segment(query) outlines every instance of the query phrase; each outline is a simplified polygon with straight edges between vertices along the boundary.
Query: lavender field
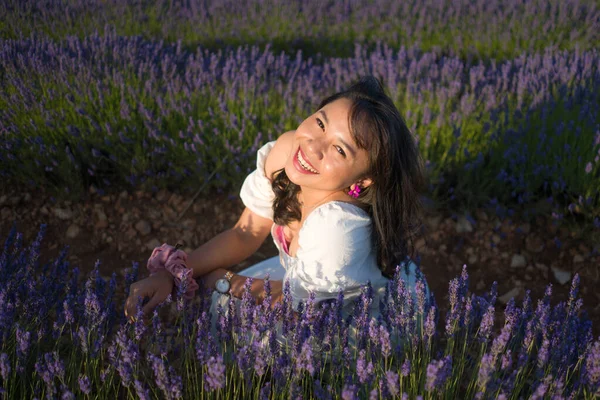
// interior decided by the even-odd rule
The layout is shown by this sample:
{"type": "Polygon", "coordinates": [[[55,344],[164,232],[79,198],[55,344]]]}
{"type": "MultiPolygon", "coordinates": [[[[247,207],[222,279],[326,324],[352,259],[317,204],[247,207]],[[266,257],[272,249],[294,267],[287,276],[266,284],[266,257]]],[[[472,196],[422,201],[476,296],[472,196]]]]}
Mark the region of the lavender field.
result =
{"type": "MultiPolygon", "coordinates": [[[[582,225],[593,242],[600,243],[600,8],[595,1],[343,1],[195,1],[8,0],[0,3],[0,181],[7,187],[46,188],[57,197],[78,201],[92,188],[98,193],[175,188],[188,194],[198,191],[235,192],[253,167],[258,148],[287,130],[294,129],[328,93],[340,90],[365,73],[380,77],[416,137],[429,174],[427,200],[438,207],[466,212],[480,206],[499,216],[541,215],[582,225]]],[[[68,248],[48,264],[39,262],[44,225],[31,245],[13,228],[0,252],[0,398],[170,398],[467,399],[593,399],[600,395],[600,338],[593,338],[591,321],[579,296],[579,275],[573,277],[568,301],[551,306],[552,285],[543,297],[505,305],[503,326],[494,326],[497,292],[495,285],[482,297],[471,293],[467,269],[449,283],[449,313],[441,316],[435,299],[426,301],[422,283],[413,299],[398,276],[390,282],[379,320],[369,319],[370,287],[365,287],[351,319],[341,319],[342,296],[330,304],[306,303],[298,320],[293,318],[289,293],[273,311],[244,298],[242,309],[219,315],[219,337],[210,335],[210,291],[204,291],[191,302],[178,296],[161,305],[148,323],[128,324],[122,312],[123,298],[139,274],[137,263],[124,280],[101,278],[97,267],[87,276],[65,259],[68,248]],[[274,324],[282,323],[292,345],[280,346],[275,339],[274,324]],[[357,347],[347,346],[354,331],[357,347]]]]}

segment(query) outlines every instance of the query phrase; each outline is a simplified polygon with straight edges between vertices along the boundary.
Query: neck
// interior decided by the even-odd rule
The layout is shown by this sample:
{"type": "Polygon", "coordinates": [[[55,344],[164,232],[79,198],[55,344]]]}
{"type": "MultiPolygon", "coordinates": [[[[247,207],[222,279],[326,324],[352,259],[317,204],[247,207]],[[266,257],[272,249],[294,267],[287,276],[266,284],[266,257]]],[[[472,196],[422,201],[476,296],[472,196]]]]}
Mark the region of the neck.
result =
{"type": "Polygon", "coordinates": [[[341,191],[329,192],[320,191],[305,187],[301,187],[301,190],[299,194],[299,200],[302,206],[302,219],[304,220],[311,211],[320,205],[324,204],[327,202],[335,200],[346,201],[350,201],[350,197],[341,191]]]}

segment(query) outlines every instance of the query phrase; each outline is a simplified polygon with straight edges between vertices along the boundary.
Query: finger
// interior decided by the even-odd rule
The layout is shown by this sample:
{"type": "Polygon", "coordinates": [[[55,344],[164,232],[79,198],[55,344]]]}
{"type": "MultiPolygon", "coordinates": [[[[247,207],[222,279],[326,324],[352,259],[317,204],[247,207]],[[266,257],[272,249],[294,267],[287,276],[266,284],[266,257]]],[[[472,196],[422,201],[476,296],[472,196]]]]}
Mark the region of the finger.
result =
{"type": "Polygon", "coordinates": [[[157,292],[148,302],[146,305],[144,305],[142,309],[144,313],[144,315],[149,315],[155,307],[163,301],[165,300],[166,296],[160,296],[157,292]]]}

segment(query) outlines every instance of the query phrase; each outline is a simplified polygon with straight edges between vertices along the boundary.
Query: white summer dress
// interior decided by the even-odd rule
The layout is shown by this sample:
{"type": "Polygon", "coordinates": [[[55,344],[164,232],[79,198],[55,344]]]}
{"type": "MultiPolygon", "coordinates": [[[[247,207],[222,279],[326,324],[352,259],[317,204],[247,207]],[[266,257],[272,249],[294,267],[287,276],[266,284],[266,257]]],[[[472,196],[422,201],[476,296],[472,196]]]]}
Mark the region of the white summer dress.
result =
{"type": "MultiPolygon", "coordinates": [[[[371,304],[371,317],[376,318],[379,314],[379,301],[385,294],[385,287],[388,281],[382,274],[377,264],[376,257],[371,244],[371,219],[365,211],[354,205],[339,201],[332,201],[316,207],[308,216],[298,232],[298,249],[294,258],[287,253],[287,244],[282,234],[282,227],[274,223],[271,232],[275,245],[279,251],[279,256],[272,257],[239,272],[238,275],[264,279],[269,272],[271,280],[278,280],[289,281],[293,309],[297,311],[299,302],[308,300],[310,291],[314,292],[317,301],[337,298],[340,287],[344,293],[344,303],[343,314],[344,318],[353,312],[353,302],[360,295],[361,289],[370,279],[373,290],[373,300],[371,304]]],[[[257,156],[256,170],[249,174],[242,185],[240,196],[244,205],[258,215],[273,220],[272,204],[275,197],[271,184],[264,171],[265,160],[276,141],[267,143],[259,149],[257,156]]],[[[415,300],[416,264],[410,260],[409,268],[401,268],[401,276],[412,293],[415,300]]],[[[230,297],[214,291],[212,299],[213,335],[216,331],[217,307],[218,303],[227,311],[230,297]]],[[[280,343],[286,342],[279,327],[280,343]]],[[[425,286],[426,298],[431,294],[427,285],[425,286]]],[[[349,343],[354,343],[351,337],[349,343]]],[[[234,297],[237,302],[242,301],[234,297]]]]}

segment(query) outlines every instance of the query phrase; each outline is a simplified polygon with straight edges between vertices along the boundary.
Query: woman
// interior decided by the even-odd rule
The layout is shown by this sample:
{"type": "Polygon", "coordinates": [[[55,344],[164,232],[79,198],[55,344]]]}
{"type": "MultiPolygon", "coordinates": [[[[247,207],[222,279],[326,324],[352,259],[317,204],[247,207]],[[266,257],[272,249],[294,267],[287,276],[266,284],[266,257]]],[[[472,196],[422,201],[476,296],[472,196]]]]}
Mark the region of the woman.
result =
{"type": "MultiPolygon", "coordinates": [[[[280,256],[268,259],[237,274],[228,274],[230,289],[228,294],[213,293],[213,322],[216,317],[216,304],[221,303],[225,309],[230,296],[241,299],[246,276],[255,277],[251,290],[258,303],[262,302],[264,278],[269,272],[272,289],[272,304],[281,301],[283,282],[289,279],[294,311],[298,309],[299,302],[307,299],[311,291],[315,292],[317,301],[336,298],[340,287],[344,293],[346,314],[352,312],[351,303],[360,293],[360,287],[370,281],[373,288],[372,317],[378,314],[379,297],[385,292],[385,284],[393,275],[397,264],[405,263],[403,277],[414,293],[416,265],[408,258],[414,252],[413,241],[421,226],[419,217],[421,209],[419,194],[424,182],[421,158],[414,140],[396,107],[384,91],[380,82],[373,77],[365,77],[346,90],[326,98],[319,106],[316,112],[301,123],[296,130],[285,133],[275,141],[267,143],[257,153],[257,168],[244,181],[240,195],[246,207],[234,227],[222,233],[189,254],[186,265],[193,270],[193,277],[202,279],[207,287],[215,288],[216,281],[226,276],[227,269],[241,262],[255,252],[271,233],[280,256]]],[[[126,308],[126,315],[134,316],[136,296],[151,297],[142,310],[147,314],[172,292],[173,277],[164,270],[132,285],[126,308]]]]}

